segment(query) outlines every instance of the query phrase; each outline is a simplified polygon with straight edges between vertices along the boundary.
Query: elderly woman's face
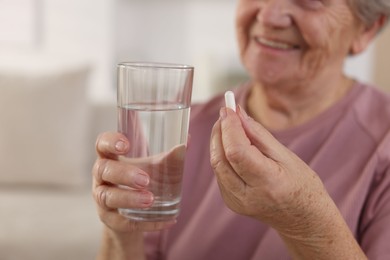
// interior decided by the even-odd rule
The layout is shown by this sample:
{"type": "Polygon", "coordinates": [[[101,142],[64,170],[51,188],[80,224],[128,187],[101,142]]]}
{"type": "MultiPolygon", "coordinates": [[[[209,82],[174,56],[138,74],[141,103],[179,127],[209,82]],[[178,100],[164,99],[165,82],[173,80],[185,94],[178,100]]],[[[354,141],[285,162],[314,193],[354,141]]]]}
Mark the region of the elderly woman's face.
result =
{"type": "Polygon", "coordinates": [[[236,23],[237,27],[237,34],[241,57],[242,61],[253,79],[263,83],[276,84],[304,83],[310,80],[325,78],[336,73],[342,73],[343,61],[361,32],[362,25],[354,16],[346,0],[239,0],[236,23]]]}

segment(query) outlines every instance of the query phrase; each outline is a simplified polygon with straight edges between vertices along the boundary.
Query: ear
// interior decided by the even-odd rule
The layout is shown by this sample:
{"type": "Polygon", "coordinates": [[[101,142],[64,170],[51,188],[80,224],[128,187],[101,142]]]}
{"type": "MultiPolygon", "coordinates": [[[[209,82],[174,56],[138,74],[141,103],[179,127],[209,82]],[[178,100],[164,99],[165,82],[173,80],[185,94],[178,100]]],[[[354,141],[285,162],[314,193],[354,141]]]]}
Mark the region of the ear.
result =
{"type": "Polygon", "coordinates": [[[361,31],[360,33],[352,43],[350,50],[350,54],[353,55],[359,54],[359,53],[363,52],[375,37],[379,31],[383,28],[387,21],[387,17],[384,15],[380,15],[371,26],[367,27],[368,26],[362,26],[361,31]]]}

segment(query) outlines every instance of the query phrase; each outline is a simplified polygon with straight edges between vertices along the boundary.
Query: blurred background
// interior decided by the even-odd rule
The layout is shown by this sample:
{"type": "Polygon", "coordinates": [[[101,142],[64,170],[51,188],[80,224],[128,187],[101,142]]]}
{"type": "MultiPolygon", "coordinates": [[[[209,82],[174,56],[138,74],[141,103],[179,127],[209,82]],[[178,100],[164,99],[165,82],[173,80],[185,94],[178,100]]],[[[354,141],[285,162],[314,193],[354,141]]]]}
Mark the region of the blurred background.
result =
{"type": "MultiPolygon", "coordinates": [[[[95,159],[94,142],[99,132],[116,129],[116,63],[124,61],[151,61],[183,63],[195,66],[193,101],[200,102],[214,94],[235,86],[247,78],[237,56],[234,27],[235,0],[217,1],[171,0],[0,0],[0,260],[23,259],[94,259],[100,240],[101,227],[91,195],[90,172],[95,159]]],[[[365,53],[349,60],[345,67],[347,73],[363,81],[374,83],[386,90],[390,90],[388,51],[390,40],[389,30],[384,30],[365,53]]]]}

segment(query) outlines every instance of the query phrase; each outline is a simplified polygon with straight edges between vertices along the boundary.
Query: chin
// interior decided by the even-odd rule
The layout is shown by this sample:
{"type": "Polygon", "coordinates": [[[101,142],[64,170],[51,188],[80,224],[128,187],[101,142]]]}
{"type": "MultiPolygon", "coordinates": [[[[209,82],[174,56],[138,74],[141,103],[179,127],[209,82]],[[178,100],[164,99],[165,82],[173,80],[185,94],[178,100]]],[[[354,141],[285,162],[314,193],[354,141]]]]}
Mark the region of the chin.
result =
{"type": "Polygon", "coordinates": [[[259,67],[255,68],[257,69],[248,69],[249,73],[250,76],[252,80],[263,85],[274,85],[279,86],[287,84],[289,84],[294,81],[293,77],[289,76],[291,75],[285,75],[289,73],[283,73],[283,71],[279,70],[274,70],[266,69],[259,67]]]}
{"type": "Polygon", "coordinates": [[[278,74],[272,75],[256,74],[258,75],[254,75],[250,78],[256,83],[268,88],[276,88],[280,89],[283,88],[285,89],[294,88],[298,86],[302,86],[306,85],[307,81],[307,80],[301,78],[297,75],[284,75],[278,74]]]}

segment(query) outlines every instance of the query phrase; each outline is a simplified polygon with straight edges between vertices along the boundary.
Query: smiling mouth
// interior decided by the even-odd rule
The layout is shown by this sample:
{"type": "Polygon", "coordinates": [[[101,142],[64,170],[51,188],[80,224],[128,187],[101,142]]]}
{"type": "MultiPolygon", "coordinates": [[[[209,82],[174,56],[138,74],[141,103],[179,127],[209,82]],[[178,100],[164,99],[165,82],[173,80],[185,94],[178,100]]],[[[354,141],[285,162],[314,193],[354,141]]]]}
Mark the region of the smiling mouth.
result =
{"type": "Polygon", "coordinates": [[[277,49],[286,50],[298,49],[299,47],[299,46],[286,43],[274,41],[267,39],[259,37],[256,37],[255,40],[262,45],[273,48],[277,49]]]}

